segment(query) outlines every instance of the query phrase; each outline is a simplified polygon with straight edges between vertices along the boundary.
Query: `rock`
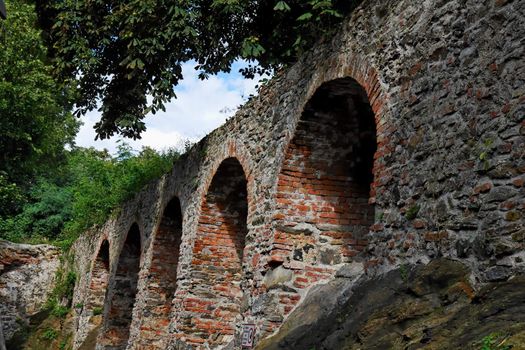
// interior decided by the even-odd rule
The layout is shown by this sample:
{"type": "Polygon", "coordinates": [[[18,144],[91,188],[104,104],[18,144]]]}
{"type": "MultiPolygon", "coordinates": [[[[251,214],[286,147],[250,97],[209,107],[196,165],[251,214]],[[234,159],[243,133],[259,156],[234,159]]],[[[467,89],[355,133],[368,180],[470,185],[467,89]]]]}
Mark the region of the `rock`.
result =
{"type": "Polygon", "coordinates": [[[6,350],[5,341],[3,333],[3,328],[1,320],[0,321],[0,350],[6,350]]]}
{"type": "Polygon", "coordinates": [[[279,266],[272,270],[268,271],[263,280],[263,284],[265,285],[268,290],[274,287],[285,283],[291,280],[293,275],[292,271],[283,267],[284,266],[279,266]]]}
{"type": "Polygon", "coordinates": [[[512,239],[517,242],[523,242],[525,239],[525,229],[521,230],[519,230],[519,231],[512,234],[512,239]]]}
{"type": "Polygon", "coordinates": [[[512,271],[509,268],[501,266],[493,266],[486,271],[485,274],[486,280],[492,282],[499,281],[503,281],[507,279],[511,276],[512,271]]]}
{"type": "Polygon", "coordinates": [[[493,189],[484,199],[486,201],[490,203],[491,202],[501,202],[506,200],[518,194],[518,190],[510,186],[501,186],[493,189]]]}
{"type": "Polygon", "coordinates": [[[320,231],[318,228],[311,224],[305,223],[299,223],[299,224],[289,227],[291,226],[277,226],[276,229],[280,231],[292,234],[316,235],[320,233],[320,231]]]}
{"type": "Polygon", "coordinates": [[[455,261],[444,259],[432,260],[429,264],[419,268],[412,273],[409,289],[417,295],[422,296],[430,293],[437,288],[444,288],[450,285],[465,279],[465,276],[469,273],[465,266],[455,261]]]}
{"type": "Polygon", "coordinates": [[[360,277],[364,272],[364,267],[362,263],[353,262],[353,263],[343,265],[337,272],[335,276],[339,278],[346,278],[354,280],[360,277]]]}
{"type": "Polygon", "coordinates": [[[464,239],[460,239],[456,241],[456,253],[458,257],[459,258],[463,258],[467,257],[470,249],[470,243],[468,240],[464,239]]]}
{"type": "Polygon", "coordinates": [[[295,344],[315,344],[315,339],[318,333],[312,332],[312,328],[318,326],[322,327],[326,325],[324,322],[320,324],[319,319],[331,314],[336,311],[341,302],[340,298],[352,283],[346,279],[335,279],[324,285],[319,285],[312,288],[306,296],[299,309],[294,311],[281,328],[279,334],[284,336],[279,336],[261,341],[256,348],[268,350],[275,349],[292,349],[297,348],[295,344]]]}
{"type": "Polygon", "coordinates": [[[442,349],[479,348],[483,338],[494,333],[502,333],[508,337],[508,345],[519,348],[525,332],[525,277],[519,276],[506,281],[489,283],[476,293],[468,281],[470,272],[466,266],[458,262],[445,259],[436,259],[425,265],[413,265],[406,268],[410,271],[407,281],[401,279],[399,270],[393,270],[378,278],[361,278],[353,283],[346,283],[336,280],[312,289],[303,303],[289,317],[276,335],[261,342],[256,349],[385,349],[442,349]]]}
{"type": "Polygon", "coordinates": [[[21,324],[28,324],[30,317],[38,313],[48,299],[49,295],[53,288],[56,274],[60,263],[59,259],[60,253],[59,248],[48,245],[40,245],[18,244],[0,240],[0,266],[4,266],[0,272],[0,314],[2,318],[5,341],[8,342],[15,332],[20,329],[21,324]]]}
{"type": "Polygon", "coordinates": [[[333,265],[341,263],[341,256],[337,250],[328,247],[324,247],[320,249],[320,262],[323,264],[329,265],[333,265]]]}

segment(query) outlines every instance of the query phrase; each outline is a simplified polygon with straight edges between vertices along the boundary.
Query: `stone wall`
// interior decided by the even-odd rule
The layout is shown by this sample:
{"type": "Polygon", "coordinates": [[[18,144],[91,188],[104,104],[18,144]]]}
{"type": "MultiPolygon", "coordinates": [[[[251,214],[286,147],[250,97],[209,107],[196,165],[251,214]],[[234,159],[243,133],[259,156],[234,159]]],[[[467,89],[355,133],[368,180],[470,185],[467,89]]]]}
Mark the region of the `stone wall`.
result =
{"type": "Polygon", "coordinates": [[[319,43],[295,65],[280,73],[222,127],[209,134],[177,162],[169,174],[147,186],[101,229],[87,233],[75,245],[79,278],[73,304],[82,303],[89,298],[97,255],[104,240],[109,241],[109,279],[100,329],[91,333],[84,326],[92,316],[85,308],[77,311],[76,349],[89,340],[98,348],[159,349],[169,348],[240,348],[242,324],[254,324],[256,344],[280,330],[283,323],[301,308],[308,293],[341,278],[351,281],[346,290],[351,294],[372,279],[388,280],[389,272],[405,266],[422,266],[442,257],[464,264],[474,294],[487,283],[498,283],[523,272],[525,267],[525,87],[525,4],[521,1],[493,0],[392,1],[368,0],[351,15],[333,38],[319,43]],[[139,270],[131,318],[122,324],[126,335],[116,348],[106,342],[113,306],[119,299],[120,274],[128,233],[134,224],[140,236],[139,270]],[[175,214],[170,220],[182,220],[182,226],[171,226],[163,213],[175,197],[180,203],[181,216],[175,214]]]}
{"type": "Polygon", "coordinates": [[[29,325],[30,318],[40,312],[53,290],[56,274],[60,264],[59,258],[60,253],[58,248],[47,245],[38,245],[18,244],[0,240],[0,324],[3,329],[3,335],[8,343],[15,333],[23,327],[29,325]]]}

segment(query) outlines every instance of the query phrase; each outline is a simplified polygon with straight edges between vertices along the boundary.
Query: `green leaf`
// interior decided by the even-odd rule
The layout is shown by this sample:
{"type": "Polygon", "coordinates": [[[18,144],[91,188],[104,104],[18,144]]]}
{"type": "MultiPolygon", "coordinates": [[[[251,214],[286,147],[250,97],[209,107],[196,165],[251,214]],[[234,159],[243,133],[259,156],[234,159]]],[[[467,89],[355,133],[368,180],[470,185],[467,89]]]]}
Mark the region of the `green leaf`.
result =
{"type": "Polygon", "coordinates": [[[299,46],[302,42],[302,37],[300,36],[298,36],[293,45],[295,47],[299,46]]]}
{"type": "Polygon", "coordinates": [[[327,0],[323,1],[317,1],[310,3],[314,6],[311,7],[314,9],[327,8],[331,8],[332,6],[332,5],[331,1],[326,1],[327,0]]]}
{"type": "Polygon", "coordinates": [[[280,1],[275,5],[274,10],[277,11],[282,11],[286,12],[291,10],[290,6],[284,1],[280,1]]]}
{"type": "Polygon", "coordinates": [[[313,14],[309,12],[303,14],[297,18],[297,21],[306,21],[312,18],[313,14]]]}

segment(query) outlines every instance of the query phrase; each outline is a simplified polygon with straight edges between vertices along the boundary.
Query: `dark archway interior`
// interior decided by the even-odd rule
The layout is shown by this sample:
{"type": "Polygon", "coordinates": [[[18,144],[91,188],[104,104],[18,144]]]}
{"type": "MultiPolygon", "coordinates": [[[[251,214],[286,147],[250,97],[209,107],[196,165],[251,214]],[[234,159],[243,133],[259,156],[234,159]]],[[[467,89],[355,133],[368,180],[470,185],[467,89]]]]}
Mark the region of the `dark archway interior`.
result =
{"type": "Polygon", "coordinates": [[[147,294],[142,320],[141,333],[141,341],[145,341],[149,348],[162,348],[162,338],[167,334],[168,330],[172,300],[176,289],[177,272],[179,257],[179,252],[182,235],[182,213],[179,198],[175,197],[166,205],[161,220],[154,238],[151,264],[148,275],[147,294]]]}
{"type": "Polygon", "coordinates": [[[191,304],[186,305],[186,310],[195,312],[196,316],[187,321],[183,326],[186,332],[192,333],[197,340],[207,342],[212,348],[223,345],[232,340],[235,332],[236,323],[240,318],[243,293],[241,288],[243,252],[247,230],[247,181],[241,165],[236,158],[229,158],[223,161],[215,174],[201,207],[196,241],[194,246],[192,263],[193,285],[192,292],[194,296],[191,304]]]}
{"type": "Polygon", "coordinates": [[[114,291],[109,310],[105,332],[104,341],[106,348],[117,349],[125,349],[129,338],[129,330],[132,318],[132,313],[135,301],[137,290],[138,275],[140,267],[141,245],[141,241],[140,232],[137,224],[133,224],[128,233],[127,237],[120,254],[115,276],[114,291]]]}
{"type": "Polygon", "coordinates": [[[352,78],[344,78],[325,83],[318,89],[306,105],[293,138],[288,148],[279,178],[277,193],[277,209],[281,215],[277,220],[276,225],[279,229],[275,238],[286,245],[281,245],[282,251],[290,251],[289,259],[314,264],[325,264],[330,265],[348,261],[358,254],[367,245],[366,236],[374,218],[374,207],[368,203],[373,174],[374,155],[377,147],[376,137],[375,118],[364,89],[352,78]],[[307,232],[318,232],[320,238],[307,232]]]}
{"type": "Polygon", "coordinates": [[[334,80],[321,86],[312,97],[305,107],[298,129],[303,131],[302,136],[296,135],[295,141],[302,141],[304,147],[310,146],[313,155],[312,162],[320,161],[320,165],[327,165],[324,172],[351,177],[358,185],[369,191],[373,178],[373,166],[374,156],[377,146],[376,135],[375,118],[364,89],[351,78],[334,80]],[[312,139],[323,137],[324,141],[317,144],[312,139]],[[334,163],[339,163],[344,166],[345,170],[337,168],[334,163]],[[334,155],[333,159],[329,163],[327,155],[334,155]],[[306,135],[309,131],[313,133],[310,138],[306,135]],[[319,123],[325,124],[319,127],[319,123]]]}

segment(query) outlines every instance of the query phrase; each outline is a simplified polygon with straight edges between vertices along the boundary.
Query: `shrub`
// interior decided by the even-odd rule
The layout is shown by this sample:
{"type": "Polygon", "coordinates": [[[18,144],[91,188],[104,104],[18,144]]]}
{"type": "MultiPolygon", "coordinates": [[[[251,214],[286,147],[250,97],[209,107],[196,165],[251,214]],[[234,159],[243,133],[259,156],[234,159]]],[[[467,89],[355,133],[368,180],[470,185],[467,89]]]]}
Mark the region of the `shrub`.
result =
{"type": "Polygon", "coordinates": [[[46,340],[53,340],[57,338],[58,336],[58,332],[55,330],[51,328],[46,328],[42,334],[42,338],[46,340]]]}

